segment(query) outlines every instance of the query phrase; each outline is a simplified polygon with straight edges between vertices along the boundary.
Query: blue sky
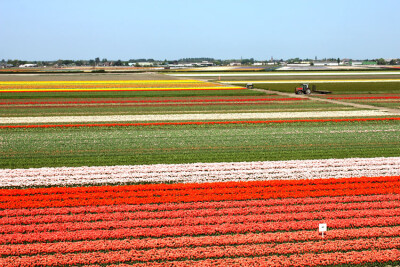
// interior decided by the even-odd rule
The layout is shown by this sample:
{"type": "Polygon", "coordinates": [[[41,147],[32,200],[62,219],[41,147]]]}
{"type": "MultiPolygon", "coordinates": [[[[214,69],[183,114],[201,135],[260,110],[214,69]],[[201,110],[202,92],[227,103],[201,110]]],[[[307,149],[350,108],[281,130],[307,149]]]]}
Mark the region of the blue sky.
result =
{"type": "Polygon", "coordinates": [[[65,59],[92,59],[96,57],[126,60],[136,58],[175,59],[190,57],[209,57],[225,59],[242,58],[269,59],[270,57],[287,59],[296,57],[305,58],[338,58],[368,59],[375,58],[400,58],[400,1],[396,0],[261,0],[145,0],[141,1],[131,0],[97,1],[87,0],[0,0],[0,59],[50,60],[65,59]]]}

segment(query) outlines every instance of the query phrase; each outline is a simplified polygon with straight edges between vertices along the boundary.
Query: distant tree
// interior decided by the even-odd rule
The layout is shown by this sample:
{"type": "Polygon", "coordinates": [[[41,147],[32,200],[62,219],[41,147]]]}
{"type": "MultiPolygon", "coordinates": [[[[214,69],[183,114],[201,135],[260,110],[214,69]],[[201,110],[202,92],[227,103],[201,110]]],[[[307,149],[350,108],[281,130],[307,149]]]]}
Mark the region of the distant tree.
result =
{"type": "Polygon", "coordinates": [[[392,59],[389,64],[392,65],[396,65],[397,64],[397,60],[393,59],[392,59]]]}
{"type": "Polygon", "coordinates": [[[90,61],[89,59],[89,65],[94,66],[95,64],[95,60],[91,59],[90,61]]]}
{"type": "Polygon", "coordinates": [[[101,58],[97,57],[95,59],[95,63],[97,66],[100,62],[100,59],[101,58]]]}
{"type": "Polygon", "coordinates": [[[114,65],[117,66],[122,66],[122,61],[121,60],[117,60],[114,65]]]}
{"type": "Polygon", "coordinates": [[[106,57],[105,59],[104,57],[101,61],[102,63],[106,63],[107,61],[106,57]]]}
{"type": "Polygon", "coordinates": [[[339,66],[340,63],[340,58],[337,58],[337,62],[339,66]]]}
{"type": "Polygon", "coordinates": [[[78,60],[76,61],[75,62],[76,66],[80,66],[84,65],[84,62],[82,60],[78,60]]]}
{"type": "Polygon", "coordinates": [[[380,65],[386,65],[386,61],[382,58],[381,58],[377,60],[377,64],[380,65]]]}

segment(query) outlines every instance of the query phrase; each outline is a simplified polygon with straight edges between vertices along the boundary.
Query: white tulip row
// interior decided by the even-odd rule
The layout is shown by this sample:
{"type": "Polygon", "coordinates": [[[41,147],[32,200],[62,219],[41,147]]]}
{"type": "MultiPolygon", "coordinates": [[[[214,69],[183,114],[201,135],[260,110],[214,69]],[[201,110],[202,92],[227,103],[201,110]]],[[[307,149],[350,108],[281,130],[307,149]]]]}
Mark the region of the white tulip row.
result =
{"type": "Polygon", "coordinates": [[[206,163],[180,164],[165,164],[118,166],[72,167],[44,168],[18,169],[0,169],[0,187],[58,186],[77,185],[90,185],[136,183],[148,182],[153,183],[163,183],[167,182],[180,183],[194,183],[240,181],[275,180],[293,180],[327,178],[365,177],[386,176],[400,176],[400,157],[393,157],[387,158],[381,157],[379,158],[359,158],[312,160],[273,161],[255,162],[206,163]]]}
{"type": "Polygon", "coordinates": [[[183,121],[187,120],[191,121],[206,120],[253,120],[278,119],[301,118],[312,118],[355,117],[380,116],[397,115],[388,112],[376,110],[358,110],[354,111],[324,111],[302,112],[284,112],[252,113],[216,113],[210,114],[206,113],[202,114],[176,114],[154,115],[125,115],[103,116],[67,116],[23,117],[4,117],[0,118],[0,124],[33,123],[69,123],[90,122],[94,123],[99,122],[128,122],[151,121],[183,121]]]}

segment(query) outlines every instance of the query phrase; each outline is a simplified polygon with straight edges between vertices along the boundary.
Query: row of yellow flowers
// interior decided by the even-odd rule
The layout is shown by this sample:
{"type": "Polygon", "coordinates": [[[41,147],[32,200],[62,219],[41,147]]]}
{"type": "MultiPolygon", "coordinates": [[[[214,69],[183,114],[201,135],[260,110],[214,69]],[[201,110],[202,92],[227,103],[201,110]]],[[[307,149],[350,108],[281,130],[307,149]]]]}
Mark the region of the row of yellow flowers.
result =
{"type": "Polygon", "coordinates": [[[208,82],[204,82],[196,80],[121,80],[123,81],[115,80],[110,81],[28,81],[0,82],[0,92],[37,92],[86,91],[134,91],[157,90],[206,90],[217,89],[221,90],[226,89],[232,90],[233,89],[243,89],[242,87],[232,86],[227,86],[216,83],[208,82]]]}

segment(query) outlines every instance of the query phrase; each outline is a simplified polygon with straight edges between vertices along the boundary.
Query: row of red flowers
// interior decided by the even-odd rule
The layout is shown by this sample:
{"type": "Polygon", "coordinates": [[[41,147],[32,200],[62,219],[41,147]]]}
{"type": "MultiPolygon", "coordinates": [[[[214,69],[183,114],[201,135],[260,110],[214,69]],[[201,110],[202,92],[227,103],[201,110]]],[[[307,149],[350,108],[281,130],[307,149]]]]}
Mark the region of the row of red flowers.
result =
{"type": "Polygon", "coordinates": [[[364,100],[371,99],[400,99],[400,96],[367,96],[357,97],[353,96],[349,97],[349,96],[347,97],[327,97],[327,99],[345,99],[343,100],[349,99],[347,100],[356,99],[366,99],[364,100]]]}
{"type": "MultiPolygon", "coordinates": [[[[121,250],[142,249],[167,248],[210,246],[238,245],[243,244],[278,243],[288,242],[311,241],[321,240],[321,237],[313,231],[307,231],[301,230],[293,232],[251,233],[232,235],[196,236],[185,236],[158,238],[128,239],[94,240],[90,240],[70,242],[42,243],[12,244],[0,246],[0,255],[6,256],[17,255],[31,255],[47,253],[72,253],[80,252],[121,250]]],[[[374,227],[351,229],[330,229],[325,236],[325,240],[332,240],[339,239],[344,240],[362,238],[391,237],[396,237],[400,236],[400,226],[395,226],[391,227],[374,227]]]]}
{"type": "MultiPolygon", "coordinates": [[[[125,205],[87,206],[51,208],[10,209],[0,210],[0,224],[30,223],[30,218],[41,218],[45,223],[47,216],[78,216],[83,215],[87,216],[101,214],[132,212],[146,214],[157,212],[178,212],[182,211],[189,212],[195,210],[199,212],[212,209],[245,208],[268,207],[272,209],[286,207],[289,212],[292,206],[300,211],[311,211],[312,207],[319,206],[321,210],[330,210],[331,206],[341,203],[343,209],[350,209],[348,205],[367,205],[373,207],[388,208],[389,203],[397,203],[400,199],[400,194],[386,194],[384,195],[378,195],[338,196],[330,197],[326,196],[318,197],[292,198],[275,199],[253,200],[238,201],[208,202],[169,203],[159,204],[125,205]]],[[[61,217],[65,219],[68,217],[61,217]]]]}
{"type": "Polygon", "coordinates": [[[318,186],[324,185],[325,189],[329,186],[345,185],[345,187],[352,184],[371,183],[377,183],[398,182],[400,177],[400,176],[380,176],[376,177],[365,177],[321,179],[287,180],[253,181],[241,181],[237,182],[233,181],[225,182],[199,183],[149,184],[110,186],[112,185],[100,186],[76,187],[60,187],[38,188],[16,189],[0,189],[0,201],[2,201],[4,196],[20,196],[39,195],[34,198],[44,195],[61,194],[66,198],[66,194],[93,193],[98,193],[102,194],[107,193],[122,193],[125,197],[128,192],[137,192],[142,193],[147,192],[151,194],[155,191],[162,191],[166,192],[170,191],[175,193],[177,190],[185,193],[188,190],[195,190],[210,189],[214,190],[237,189],[244,188],[242,189],[262,187],[264,191],[268,188],[275,191],[281,191],[282,189],[276,187],[287,187],[296,186],[303,187],[306,191],[311,186],[315,185],[318,186]]]}
{"type": "Polygon", "coordinates": [[[161,203],[178,202],[215,201],[282,198],[303,197],[360,195],[400,193],[400,180],[398,175],[389,177],[374,177],[331,179],[321,179],[297,181],[260,181],[193,184],[162,184],[119,186],[104,186],[69,188],[49,188],[0,190],[0,209],[50,207],[129,204],[161,203]]]}
{"type": "Polygon", "coordinates": [[[201,217],[186,217],[174,218],[152,219],[128,219],[87,222],[72,222],[50,223],[27,225],[3,225],[0,229],[0,234],[21,233],[35,233],[53,231],[72,231],[83,230],[106,229],[135,228],[151,228],[156,227],[179,226],[214,225],[221,225],[227,223],[231,224],[235,223],[262,222],[285,222],[309,220],[330,220],[340,218],[376,218],[380,216],[391,217],[396,216],[400,217],[400,208],[392,208],[390,209],[368,209],[344,211],[314,212],[309,212],[287,213],[281,214],[277,213],[271,214],[266,213],[241,215],[241,214],[216,215],[201,217]]]}
{"type": "Polygon", "coordinates": [[[317,123],[320,122],[354,122],[377,121],[395,121],[400,120],[400,117],[391,117],[389,118],[358,118],[336,119],[309,119],[287,120],[269,120],[247,121],[204,121],[174,122],[166,122],[144,123],[117,123],[87,124],[52,124],[42,125],[44,124],[36,125],[0,125],[0,129],[13,128],[58,128],[81,127],[115,127],[120,126],[124,127],[129,126],[156,126],[179,125],[209,125],[232,124],[261,124],[284,123],[290,123],[313,122],[317,123]]]}
{"type": "Polygon", "coordinates": [[[0,240],[0,244],[15,244],[39,242],[58,242],[107,239],[140,238],[158,238],[184,236],[213,235],[228,234],[236,234],[266,232],[311,230],[318,235],[316,231],[320,222],[328,223],[330,229],[358,228],[367,227],[377,227],[400,226],[400,216],[378,216],[373,217],[359,218],[336,218],[323,220],[319,219],[312,220],[272,222],[256,221],[250,221],[244,220],[240,223],[236,222],[228,222],[220,224],[181,225],[154,227],[130,227],[103,229],[87,229],[71,231],[67,230],[40,232],[2,234],[2,238],[0,240]]]}
{"type": "MultiPolygon", "coordinates": [[[[235,266],[239,267],[244,266],[256,266],[283,267],[310,266],[337,265],[340,264],[361,264],[373,262],[380,262],[397,261],[400,257],[400,250],[398,249],[381,250],[371,249],[372,250],[360,251],[341,252],[321,253],[315,253],[295,254],[287,256],[282,255],[277,255],[265,257],[245,257],[231,258],[211,259],[188,261],[151,262],[151,266],[149,263],[106,265],[110,267],[150,266],[154,267],[163,266],[188,267],[199,266],[235,266]]],[[[92,267],[102,267],[99,265],[89,265],[92,267]]],[[[85,264],[81,267],[87,267],[85,264]]]]}
{"type": "Polygon", "coordinates": [[[223,207],[219,208],[215,207],[212,208],[183,210],[181,209],[165,211],[139,211],[133,212],[128,210],[124,211],[116,211],[89,213],[75,213],[60,215],[15,216],[0,218],[0,225],[4,225],[0,232],[9,231],[30,231],[31,228],[39,231],[40,227],[36,227],[32,228],[32,224],[47,224],[46,227],[50,224],[63,223],[61,227],[65,227],[66,223],[74,222],[74,223],[102,221],[146,220],[151,219],[157,219],[161,221],[162,219],[206,217],[211,216],[231,216],[257,214],[278,214],[287,215],[293,213],[303,213],[307,215],[306,213],[313,212],[313,216],[318,212],[338,212],[367,209],[371,211],[374,210],[382,210],[383,212],[387,209],[393,209],[394,213],[400,206],[400,201],[365,202],[361,203],[321,203],[304,205],[292,204],[273,206],[268,206],[267,201],[257,201],[257,206],[251,201],[241,201],[242,207],[223,207]],[[9,228],[13,225],[18,225],[19,229],[9,228]],[[26,229],[20,225],[27,225],[26,229]]]}
{"type": "Polygon", "coordinates": [[[161,260],[198,259],[236,257],[245,257],[264,256],[276,254],[288,254],[311,253],[331,252],[355,250],[356,251],[374,249],[396,249],[400,248],[400,238],[380,238],[376,239],[338,240],[315,241],[299,243],[267,244],[254,244],[238,245],[233,247],[229,246],[214,246],[190,248],[173,248],[141,250],[126,250],[103,252],[91,252],[83,254],[70,253],[66,254],[28,256],[20,256],[16,257],[0,258],[0,266],[40,266],[44,262],[49,262],[54,266],[86,264],[105,264],[117,262],[125,262],[140,261],[144,262],[161,260]]]}

